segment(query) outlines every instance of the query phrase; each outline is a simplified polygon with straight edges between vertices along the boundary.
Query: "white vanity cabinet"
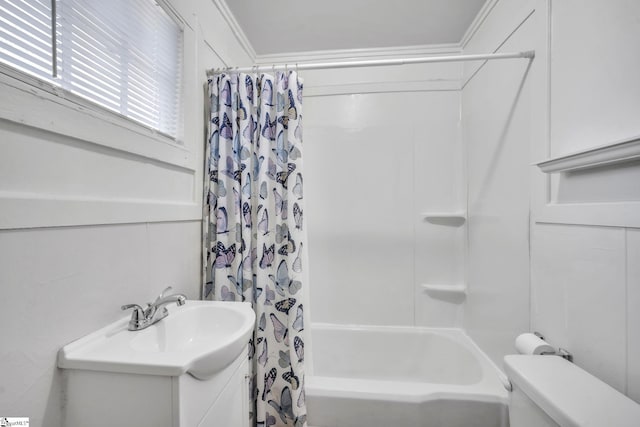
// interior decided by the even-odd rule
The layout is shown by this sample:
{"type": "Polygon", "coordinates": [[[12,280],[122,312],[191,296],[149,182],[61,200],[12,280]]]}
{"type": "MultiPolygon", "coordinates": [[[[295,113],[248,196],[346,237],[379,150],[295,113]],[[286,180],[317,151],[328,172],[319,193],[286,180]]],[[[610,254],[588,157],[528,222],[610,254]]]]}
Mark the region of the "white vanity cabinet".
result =
{"type": "Polygon", "coordinates": [[[199,380],[188,374],[177,376],[147,375],[99,371],[80,369],[63,369],[65,393],[63,413],[64,418],[63,425],[70,427],[110,427],[114,426],[167,427],[249,427],[249,374],[246,348],[232,363],[207,380],[199,380]]]}
{"type": "Polygon", "coordinates": [[[247,346],[255,324],[255,314],[249,302],[187,301],[183,306],[168,306],[168,315],[161,320],[140,330],[131,330],[130,318],[123,318],[64,346],[58,353],[58,365],[62,370],[64,384],[63,423],[64,427],[109,427],[113,426],[152,427],[249,427],[249,406],[247,346]]]}

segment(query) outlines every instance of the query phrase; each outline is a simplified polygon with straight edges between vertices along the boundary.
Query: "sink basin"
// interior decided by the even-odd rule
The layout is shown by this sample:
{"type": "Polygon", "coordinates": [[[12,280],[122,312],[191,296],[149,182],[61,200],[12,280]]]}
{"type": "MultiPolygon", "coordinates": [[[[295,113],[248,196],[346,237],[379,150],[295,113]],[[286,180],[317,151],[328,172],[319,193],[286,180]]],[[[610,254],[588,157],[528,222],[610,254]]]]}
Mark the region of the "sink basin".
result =
{"type": "Polygon", "coordinates": [[[129,316],[67,345],[60,350],[58,356],[58,366],[62,368],[137,374],[177,376],[187,373],[204,381],[223,369],[236,359],[247,345],[255,323],[255,315],[249,303],[209,301],[189,301],[184,306],[168,305],[169,316],[141,331],[127,331],[129,316]]]}

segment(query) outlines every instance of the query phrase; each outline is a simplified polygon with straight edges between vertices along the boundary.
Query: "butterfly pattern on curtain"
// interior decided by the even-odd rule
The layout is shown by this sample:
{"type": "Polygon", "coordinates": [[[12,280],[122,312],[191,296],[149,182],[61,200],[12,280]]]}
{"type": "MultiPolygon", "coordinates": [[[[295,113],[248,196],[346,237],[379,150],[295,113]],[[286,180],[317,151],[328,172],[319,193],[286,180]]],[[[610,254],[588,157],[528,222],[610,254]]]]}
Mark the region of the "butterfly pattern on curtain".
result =
{"type": "Polygon", "coordinates": [[[306,410],[304,388],[304,354],[302,289],[303,247],[305,243],[302,162],[302,85],[295,72],[255,76],[243,73],[219,74],[208,81],[211,113],[206,153],[208,177],[205,181],[203,275],[203,298],[227,301],[248,301],[253,304],[257,321],[254,335],[249,344],[249,356],[253,371],[250,390],[253,402],[252,423],[258,427],[283,426],[306,427],[306,410]]]}

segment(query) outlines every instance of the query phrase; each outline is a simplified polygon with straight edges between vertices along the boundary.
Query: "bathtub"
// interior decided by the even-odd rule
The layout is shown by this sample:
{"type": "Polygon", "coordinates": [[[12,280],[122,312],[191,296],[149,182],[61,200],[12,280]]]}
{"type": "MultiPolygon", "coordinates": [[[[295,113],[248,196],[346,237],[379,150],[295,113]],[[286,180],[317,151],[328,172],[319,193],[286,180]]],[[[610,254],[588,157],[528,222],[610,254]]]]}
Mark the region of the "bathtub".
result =
{"type": "Polygon", "coordinates": [[[351,326],[315,324],[311,327],[313,369],[305,380],[308,423],[310,427],[503,427],[508,425],[506,379],[463,331],[456,329],[440,329],[409,327],[351,326]]]}

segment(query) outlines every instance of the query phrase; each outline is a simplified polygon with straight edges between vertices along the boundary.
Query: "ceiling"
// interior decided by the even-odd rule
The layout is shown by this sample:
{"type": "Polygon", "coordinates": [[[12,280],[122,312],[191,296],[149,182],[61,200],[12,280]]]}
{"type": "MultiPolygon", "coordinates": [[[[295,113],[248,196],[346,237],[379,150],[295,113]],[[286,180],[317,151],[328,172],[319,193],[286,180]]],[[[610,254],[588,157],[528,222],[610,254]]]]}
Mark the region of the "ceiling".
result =
{"type": "Polygon", "coordinates": [[[258,55],[321,50],[375,48],[454,43],[458,43],[486,0],[285,0],[225,0],[227,4],[258,55]]]}

